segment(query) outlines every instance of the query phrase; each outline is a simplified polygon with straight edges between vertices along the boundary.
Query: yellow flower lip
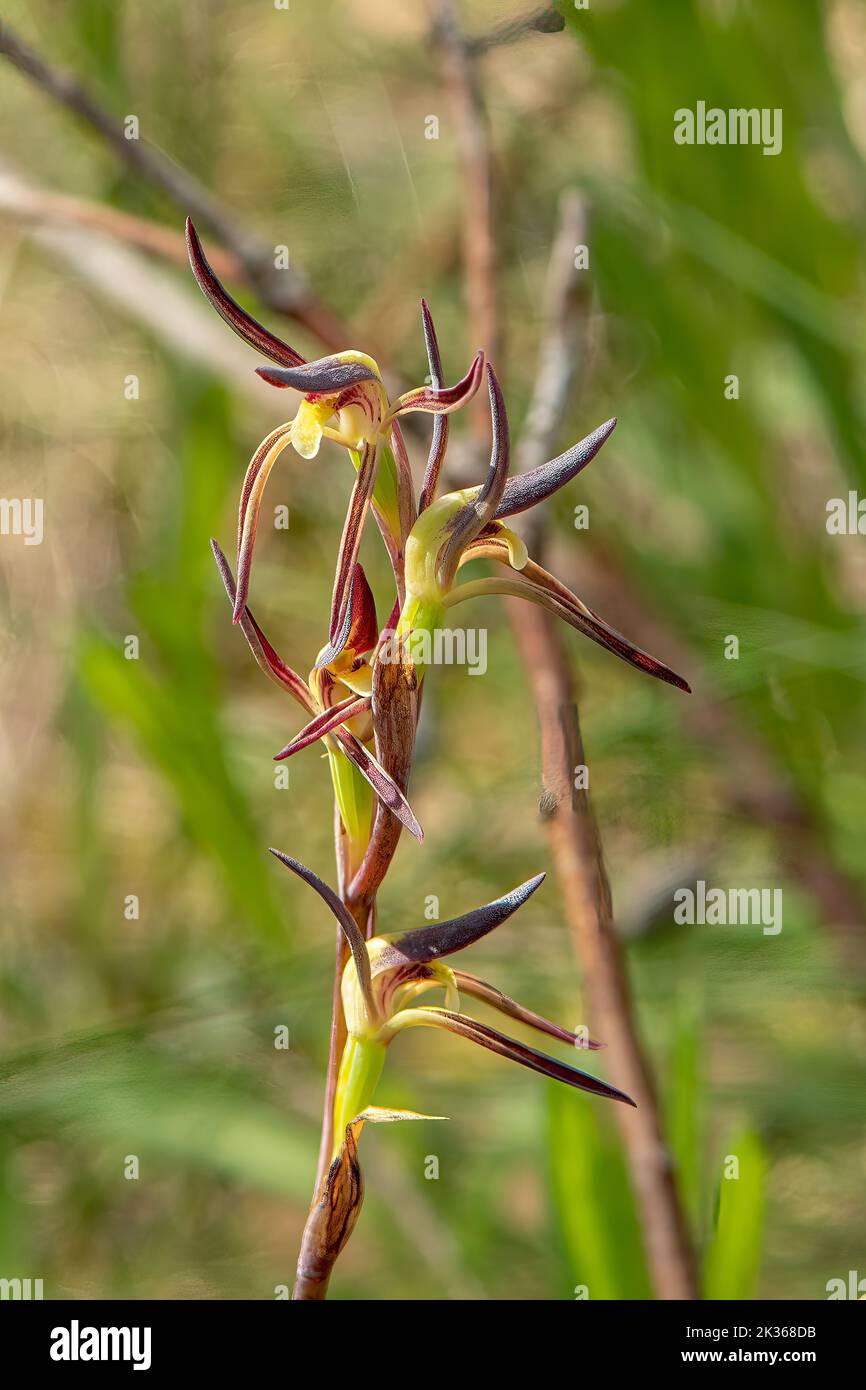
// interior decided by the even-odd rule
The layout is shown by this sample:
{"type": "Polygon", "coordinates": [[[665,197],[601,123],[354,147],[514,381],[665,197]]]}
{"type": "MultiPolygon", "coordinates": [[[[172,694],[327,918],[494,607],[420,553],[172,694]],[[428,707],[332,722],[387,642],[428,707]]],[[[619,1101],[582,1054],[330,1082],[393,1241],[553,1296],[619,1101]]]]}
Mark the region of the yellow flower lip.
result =
{"type": "Polygon", "coordinates": [[[353,348],[313,362],[291,367],[257,368],[258,375],[276,387],[297,389],[304,395],[291,427],[291,442],[301,456],[309,460],[317,455],[322,438],[326,437],[350,449],[359,449],[366,443],[374,443],[382,431],[383,421],[388,411],[388,402],[377,363],[368,355],[353,348]],[[328,428],[328,423],[335,414],[339,420],[339,429],[328,428]]]}
{"type": "Polygon", "coordinates": [[[414,963],[407,968],[395,968],[392,958],[394,937],[373,937],[366,943],[371,973],[372,989],[379,1017],[371,1017],[360,983],[354,959],[350,958],[344,969],[340,990],[348,1034],[359,1039],[387,1042],[392,1036],[390,1025],[406,1006],[419,995],[432,989],[445,989],[448,1008],[459,1009],[459,996],[453,970],[442,962],[414,963]]]}
{"type": "Polygon", "coordinates": [[[305,398],[301,403],[291,426],[290,435],[291,443],[299,455],[308,460],[314,458],[318,453],[325,426],[333,414],[333,404],[327,400],[312,400],[305,398]]]}

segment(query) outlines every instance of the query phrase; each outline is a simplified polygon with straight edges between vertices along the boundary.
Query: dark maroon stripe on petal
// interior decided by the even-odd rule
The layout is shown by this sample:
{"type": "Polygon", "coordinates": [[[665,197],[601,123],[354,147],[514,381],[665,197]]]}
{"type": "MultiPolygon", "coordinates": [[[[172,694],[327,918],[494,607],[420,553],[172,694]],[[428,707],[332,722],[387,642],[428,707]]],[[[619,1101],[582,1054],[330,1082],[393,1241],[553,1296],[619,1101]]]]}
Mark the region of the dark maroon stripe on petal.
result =
{"type": "Polygon", "coordinates": [[[188,218],[186,224],[186,236],[189,258],[194,275],[203,293],[227,324],[248,344],[278,364],[290,367],[303,364],[305,359],[292,348],[265,328],[237,303],[220,282],[206,258],[202,245],[192,221],[188,218]]]}
{"type": "Polygon", "coordinates": [[[462,950],[484,937],[506,920],[532,895],[544,880],[545,874],[539,874],[502,897],[457,918],[411,931],[395,939],[389,947],[388,961],[396,965],[410,961],[426,963],[462,950]]]}
{"type": "MultiPolygon", "coordinates": [[[[258,665],[270,679],[289,691],[298,702],[310,713],[314,713],[317,707],[309,688],[304,680],[280,658],[258,625],[249,609],[245,608],[240,618],[239,623],[258,665]]],[[[212,538],[211,547],[230,602],[234,608],[236,588],[227,559],[216,541],[212,538]]]]}
{"type": "Polygon", "coordinates": [[[614,430],[617,420],[615,416],[555,459],[525,473],[514,476],[507,481],[501,500],[495,513],[495,518],[500,519],[520,513],[549,497],[580,473],[593,459],[614,430]]]}
{"type": "Polygon", "coordinates": [[[336,705],[322,712],[311,721],[274,757],[274,761],[280,761],[288,758],[317,741],[332,730],[364,712],[370,705],[369,697],[361,696],[351,696],[336,705]]]}
{"type": "Polygon", "coordinates": [[[371,752],[346,730],[341,727],[334,732],[342,749],[369,783],[380,802],[419,842],[423,841],[424,832],[404,794],[371,752]]]}
{"type": "Polygon", "coordinates": [[[589,1050],[598,1050],[604,1047],[602,1043],[589,1039],[584,1040],[577,1034],[558,1025],[520,1004],[500,991],[494,986],[466,972],[455,970],[454,975],[459,990],[487,1003],[498,1011],[539,1031],[571,1045],[589,1050]]]}
{"type": "Polygon", "coordinates": [[[344,620],[350,609],[354,572],[370,502],[375,485],[378,465],[378,451],[375,445],[366,444],[352,493],[341,539],[333,590],[329,636],[334,655],[338,655],[348,641],[349,627],[344,620]],[[342,638],[342,646],[337,645],[342,638]]]}
{"type": "Polygon", "coordinates": [[[506,1058],[552,1079],[600,1096],[634,1106],[635,1102],[624,1092],[593,1076],[525,1045],[465,1015],[444,1010],[426,1008],[418,1011],[430,1014],[431,1023],[468,1039],[506,1058]]]}
{"type": "MultiPolygon", "coordinates": [[[[447,448],[450,426],[448,415],[441,413],[434,416],[432,437],[420,495],[419,512],[425,510],[435,498],[440,472],[447,448]]],[[[422,298],[421,305],[422,324],[432,387],[437,390],[442,389],[443,379],[441,355],[433,321],[426,300],[422,298]]]]}

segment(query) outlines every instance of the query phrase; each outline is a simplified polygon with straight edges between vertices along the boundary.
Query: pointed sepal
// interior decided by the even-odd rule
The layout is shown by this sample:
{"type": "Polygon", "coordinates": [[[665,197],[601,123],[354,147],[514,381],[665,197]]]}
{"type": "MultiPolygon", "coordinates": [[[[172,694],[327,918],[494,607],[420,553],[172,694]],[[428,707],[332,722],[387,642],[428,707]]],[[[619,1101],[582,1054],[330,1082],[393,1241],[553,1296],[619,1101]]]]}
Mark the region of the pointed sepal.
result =
{"type": "Polygon", "coordinates": [[[376,960],[376,975],[384,970],[412,963],[425,964],[465,949],[493,931],[521,907],[543,882],[545,877],[542,872],[501,897],[456,918],[415,929],[392,940],[376,960]]]}
{"type": "Polygon", "coordinates": [[[186,237],[189,259],[195,278],[206,298],[235,333],[251,346],[276,363],[289,368],[303,364],[305,359],[292,348],[263,326],[236,302],[219,280],[207,259],[197,232],[190,218],[186,219],[186,237]]]}
{"type": "Polygon", "coordinates": [[[558,457],[536,468],[509,478],[495,514],[496,519],[502,519],[523,512],[548,498],[579,474],[594,458],[616,427],[617,419],[613,417],[558,457]]]}

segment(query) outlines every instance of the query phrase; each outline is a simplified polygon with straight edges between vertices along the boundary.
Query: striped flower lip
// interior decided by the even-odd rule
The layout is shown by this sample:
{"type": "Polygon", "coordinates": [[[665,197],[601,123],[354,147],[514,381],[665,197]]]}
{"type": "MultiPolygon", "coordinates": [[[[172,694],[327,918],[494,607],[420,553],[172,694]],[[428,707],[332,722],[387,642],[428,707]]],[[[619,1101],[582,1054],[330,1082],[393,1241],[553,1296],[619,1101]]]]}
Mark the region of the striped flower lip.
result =
{"type": "Polygon", "coordinates": [[[630,1105],[636,1104],[626,1093],[594,1076],[535,1049],[461,1012],[460,993],[472,996],[501,1013],[537,1031],[576,1048],[596,1050],[603,1045],[560,1026],[529,1009],[472,974],[453,969],[442,960],[473,945],[509,918],[542,884],[545,874],[537,875],[505,895],[460,917],[393,936],[378,936],[366,941],[352,915],[330,887],[305,865],[275,848],[270,853],[317,892],[339,923],[350,952],[342,983],[343,1009],[349,1038],[364,1044],[389,1045],[400,1032],[413,1027],[431,1027],[448,1031],[529,1069],[573,1087],[630,1105]],[[445,1005],[418,1004],[414,1001],[436,988],[445,992],[445,1005]]]}

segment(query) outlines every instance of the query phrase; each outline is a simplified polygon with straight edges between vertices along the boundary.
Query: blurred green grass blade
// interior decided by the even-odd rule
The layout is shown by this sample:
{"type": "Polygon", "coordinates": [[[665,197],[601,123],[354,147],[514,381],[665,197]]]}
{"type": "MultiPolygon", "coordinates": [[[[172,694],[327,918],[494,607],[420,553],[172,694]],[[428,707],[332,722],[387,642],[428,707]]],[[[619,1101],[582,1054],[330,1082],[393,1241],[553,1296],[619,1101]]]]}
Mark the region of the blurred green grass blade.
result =
{"type": "Polygon", "coordinates": [[[26,1058],[2,1060],[4,1122],[26,1124],[29,1134],[43,1134],[110,1152],[120,1180],[125,1154],[136,1154],[145,1173],[149,1165],[181,1165],[209,1172],[293,1199],[307,1201],[317,1142],[313,1125],[285,1118],[259,1094],[247,1073],[190,1062],[141,1039],[107,1035],[30,1053],[26,1058]]]}
{"type": "Polygon", "coordinates": [[[238,469],[231,425],[231,410],[226,390],[181,370],[174,379],[177,415],[177,472],[172,484],[175,495],[162,509],[150,566],[127,584],[132,630],[140,637],[140,659],[126,660],[118,640],[88,633],[79,647],[78,670],[85,689],[111,723],[124,727],[169,786],[191,838],[214,859],[228,886],[235,909],[270,942],[285,944],[286,926],[272,895],[273,877],[252,810],[227,761],[220,707],[221,697],[207,620],[215,608],[230,622],[212,560],[208,538],[219,530],[238,469]]]}
{"type": "Polygon", "coordinates": [[[599,1116],[597,1107],[560,1086],[548,1086],[548,1152],[555,1217],[567,1259],[572,1287],[586,1286],[590,1299],[644,1299],[652,1297],[635,1210],[620,1143],[614,1129],[599,1116]]]}
{"type": "Polygon", "coordinates": [[[694,1228],[700,1212],[703,1122],[702,1104],[705,1092],[702,1064],[702,1037],[697,1007],[680,1002],[675,1017],[673,1039],[666,1079],[666,1103],[669,1142],[675,1159],[678,1185],[688,1216],[694,1228]]]}
{"type": "Polygon", "coordinates": [[[214,859],[231,892],[236,910],[272,942],[285,943],[287,926],[273,901],[268,859],[246,806],[230,775],[222,753],[222,739],[218,732],[207,740],[208,711],[189,712],[179,709],[170,686],[143,668],[142,661],[126,661],[121,651],[100,637],[86,639],[81,648],[78,665],[85,688],[112,721],[130,729],[149,762],[161,772],[174,795],[188,833],[214,859]]]}
{"type": "Polygon", "coordinates": [[[765,1189],[767,1155],[761,1139],[754,1131],[746,1130],[730,1146],[723,1164],[734,1171],[722,1175],[718,1191],[715,1231],[707,1250],[704,1265],[704,1292],[707,1299],[749,1299],[754,1297],[760,1268],[764,1233],[765,1189]]]}

